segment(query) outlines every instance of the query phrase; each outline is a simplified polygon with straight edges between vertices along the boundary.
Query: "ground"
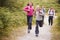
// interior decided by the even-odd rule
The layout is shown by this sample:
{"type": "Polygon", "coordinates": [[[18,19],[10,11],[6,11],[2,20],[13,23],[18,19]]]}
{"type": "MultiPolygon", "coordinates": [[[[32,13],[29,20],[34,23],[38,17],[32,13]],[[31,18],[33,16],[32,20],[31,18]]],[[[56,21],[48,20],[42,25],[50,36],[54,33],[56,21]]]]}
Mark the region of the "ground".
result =
{"type": "Polygon", "coordinates": [[[27,31],[27,29],[25,29],[25,34],[22,36],[18,36],[17,35],[16,40],[51,40],[52,34],[50,30],[51,30],[52,26],[48,25],[48,16],[45,16],[44,25],[43,27],[39,27],[39,36],[37,38],[35,35],[35,26],[37,25],[33,25],[32,28],[31,33],[28,34],[27,31]]]}

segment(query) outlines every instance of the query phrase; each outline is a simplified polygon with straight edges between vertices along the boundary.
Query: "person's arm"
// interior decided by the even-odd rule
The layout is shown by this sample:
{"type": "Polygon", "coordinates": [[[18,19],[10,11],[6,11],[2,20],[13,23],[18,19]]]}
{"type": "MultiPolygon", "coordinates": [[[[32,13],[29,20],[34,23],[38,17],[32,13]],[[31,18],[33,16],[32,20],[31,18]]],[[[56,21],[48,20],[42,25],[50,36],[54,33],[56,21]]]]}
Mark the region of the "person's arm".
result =
{"type": "Polygon", "coordinates": [[[42,9],[39,13],[40,16],[43,16],[44,15],[42,9]]]}
{"type": "Polygon", "coordinates": [[[26,8],[25,6],[23,10],[27,12],[28,11],[28,7],[26,5],[26,8]]]}
{"type": "Polygon", "coordinates": [[[36,17],[36,10],[34,14],[36,17]]]}
{"type": "Polygon", "coordinates": [[[54,13],[53,17],[55,18],[55,11],[54,9],[54,13]]]}
{"type": "Polygon", "coordinates": [[[33,6],[33,15],[35,15],[35,11],[33,6]]]}
{"type": "Polygon", "coordinates": [[[33,10],[34,12],[34,7],[32,5],[33,10]]]}
{"type": "Polygon", "coordinates": [[[48,11],[48,16],[50,13],[50,8],[48,11]]]}
{"type": "Polygon", "coordinates": [[[36,16],[36,9],[34,12],[34,16],[36,16]]]}
{"type": "Polygon", "coordinates": [[[37,7],[36,9],[35,7],[34,16],[36,16],[37,7]]]}
{"type": "Polygon", "coordinates": [[[44,7],[44,11],[46,14],[46,9],[44,7]]]}
{"type": "Polygon", "coordinates": [[[43,16],[42,12],[41,14],[40,12],[40,16],[43,16]]]}
{"type": "Polygon", "coordinates": [[[55,9],[54,11],[54,17],[55,15],[55,9]]]}

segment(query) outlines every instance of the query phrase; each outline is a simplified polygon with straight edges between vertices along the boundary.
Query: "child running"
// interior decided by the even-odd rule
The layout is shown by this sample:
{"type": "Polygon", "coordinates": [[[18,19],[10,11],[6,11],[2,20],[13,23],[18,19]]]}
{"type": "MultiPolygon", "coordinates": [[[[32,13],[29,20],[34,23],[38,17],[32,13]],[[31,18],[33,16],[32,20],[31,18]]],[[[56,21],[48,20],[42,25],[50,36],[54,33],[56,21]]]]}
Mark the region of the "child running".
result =
{"type": "Polygon", "coordinates": [[[43,16],[41,8],[40,9],[39,5],[37,5],[36,9],[35,13],[36,11],[35,16],[36,14],[36,26],[35,31],[36,37],[38,37],[39,31],[39,27],[38,26],[42,27],[43,25],[43,20],[42,16],[43,16]]]}
{"type": "Polygon", "coordinates": [[[24,9],[25,12],[27,12],[27,21],[28,29],[28,33],[30,33],[30,31],[32,28],[32,20],[34,9],[32,1],[31,3],[30,1],[24,9]]]}

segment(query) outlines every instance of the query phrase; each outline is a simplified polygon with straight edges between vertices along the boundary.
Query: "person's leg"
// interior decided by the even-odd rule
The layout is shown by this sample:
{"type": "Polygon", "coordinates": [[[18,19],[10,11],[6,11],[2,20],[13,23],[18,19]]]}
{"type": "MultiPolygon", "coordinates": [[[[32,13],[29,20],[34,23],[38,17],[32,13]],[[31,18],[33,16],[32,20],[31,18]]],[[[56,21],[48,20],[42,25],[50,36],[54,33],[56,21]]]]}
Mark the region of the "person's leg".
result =
{"type": "Polygon", "coordinates": [[[43,21],[42,19],[39,23],[39,26],[42,27],[43,27],[43,21]]]}
{"type": "Polygon", "coordinates": [[[43,20],[43,25],[44,23],[44,16],[42,16],[43,20]]]}
{"type": "Polygon", "coordinates": [[[38,22],[39,21],[36,21],[36,24],[35,33],[37,37],[39,33],[38,22]]]}
{"type": "Polygon", "coordinates": [[[29,21],[30,17],[28,15],[27,17],[27,21],[28,29],[28,33],[30,33],[29,21]]]}
{"type": "Polygon", "coordinates": [[[51,27],[53,24],[53,15],[51,18],[51,27]]]}
{"type": "Polygon", "coordinates": [[[29,23],[29,16],[27,16],[27,26],[29,23]]]}
{"type": "Polygon", "coordinates": [[[30,31],[32,28],[32,16],[29,16],[28,19],[28,33],[30,33],[30,31]]]}
{"type": "Polygon", "coordinates": [[[32,28],[32,15],[29,19],[29,27],[31,31],[32,28]]]}
{"type": "Polygon", "coordinates": [[[49,21],[49,26],[50,24],[50,19],[51,19],[49,15],[48,23],[49,21]]]}
{"type": "Polygon", "coordinates": [[[29,16],[27,16],[27,20],[28,30],[29,28],[29,16]]]}

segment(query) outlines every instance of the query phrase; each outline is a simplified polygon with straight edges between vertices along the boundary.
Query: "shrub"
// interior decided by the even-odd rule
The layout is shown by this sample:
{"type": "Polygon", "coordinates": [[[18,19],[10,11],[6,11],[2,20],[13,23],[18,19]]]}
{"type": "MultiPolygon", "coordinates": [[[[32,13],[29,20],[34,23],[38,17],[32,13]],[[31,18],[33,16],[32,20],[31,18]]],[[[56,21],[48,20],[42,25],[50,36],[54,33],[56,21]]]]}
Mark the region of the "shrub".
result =
{"type": "Polygon", "coordinates": [[[58,0],[59,5],[60,4],[60,0],[58,0]]]}
{"type": "Polygon", "coordinates": [[[7,8],[0,8],[0,37],[5,36],[6,37],[10,35],[11,31],[15,28],[20,27],[26,25],[26,19],[25,14],[21,11],[22,12],[18,11],[19,12],[15,11],[17,12],[12,12],[7,8]]]}

